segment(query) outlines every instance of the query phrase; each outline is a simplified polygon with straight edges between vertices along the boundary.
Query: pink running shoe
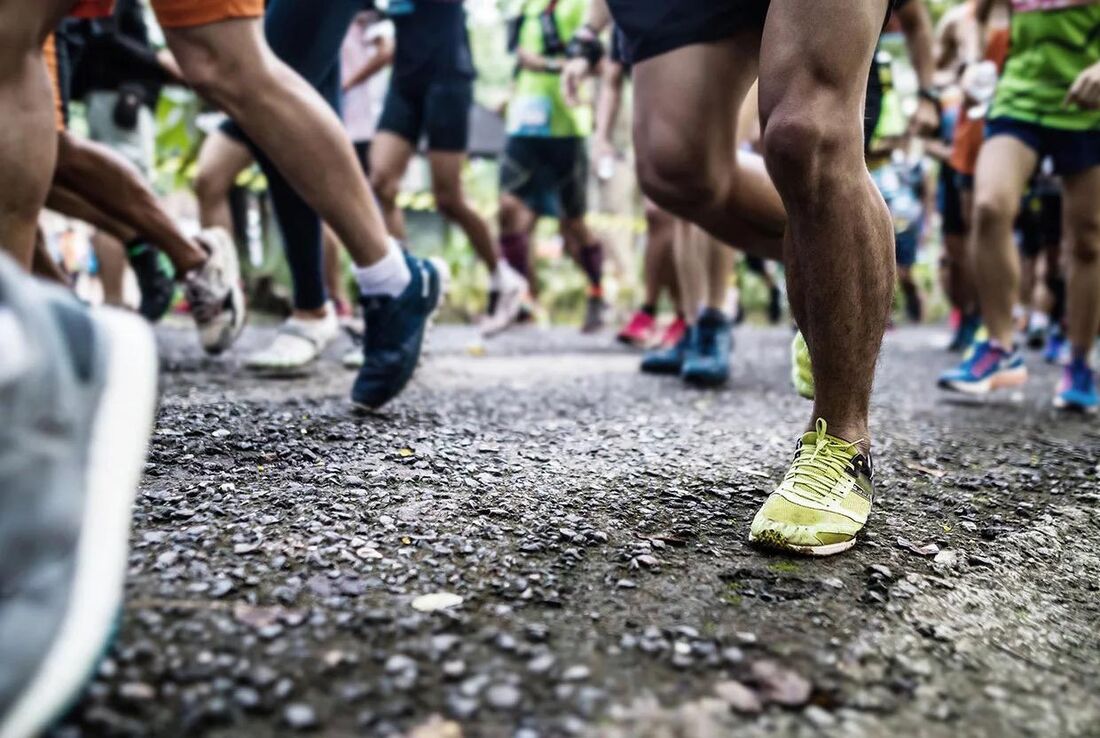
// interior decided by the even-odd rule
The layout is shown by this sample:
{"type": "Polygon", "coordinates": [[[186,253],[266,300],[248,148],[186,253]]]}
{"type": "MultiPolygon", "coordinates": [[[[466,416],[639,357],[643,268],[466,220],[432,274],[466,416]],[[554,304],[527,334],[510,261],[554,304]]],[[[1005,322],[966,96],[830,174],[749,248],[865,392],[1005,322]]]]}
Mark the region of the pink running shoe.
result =
{"type": "Polygon", "coordinates": [[[655,337],[657,330],[655,318],[644,311],[638,310],[634,314],[628,324],[618,333],[617,340],[621,343],[636,347],[647,347],[655,337]]]}
{"type": "Polygon", "coordinates": [[[669,324],[661,337],[658,345],[663,348],[670,348],[677,345],[680,342],[687,330],[687,324],[681,317],[677,317],[674,321],[669,324]]]}

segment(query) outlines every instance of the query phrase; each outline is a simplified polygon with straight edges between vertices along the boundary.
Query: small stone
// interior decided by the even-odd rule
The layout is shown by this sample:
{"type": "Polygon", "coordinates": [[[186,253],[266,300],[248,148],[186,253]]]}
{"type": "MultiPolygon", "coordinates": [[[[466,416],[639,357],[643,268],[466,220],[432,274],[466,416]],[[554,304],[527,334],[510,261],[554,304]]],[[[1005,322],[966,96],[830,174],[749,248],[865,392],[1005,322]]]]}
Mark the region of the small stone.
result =
{"type": "Polygon", "coordinates": [[[466,665],[464,661],[460,660],[450,660],[443,663],[442,667],[442,671],[445,677],[449,679],[457,679],[463,677],[466,672],[466,665]]]}
{"type": "Polygon", "coordinates": [[[156,691],[154,687],[144,682],[127,682],[120,686],[118,692],[120,697],[125,700],[132,702],[145,702],[150,701],[156,698],[156,691]]]}
{"type": "Polygon", "coordinates": [[[740,648],[734,647],[727,647],[721,651],[721,656],[723,661],[728,664],[738,664],[744,661],[744,653],[740,648]]]}
{"type": "Polygon", "coordinates": [[[590,670],[587,666],[581,665],[575,665],[566,669],[562,674],[561,679],[568,682],[581,681],[588,679],[590,675],[590,670]]]}
{"type": "Polygon", "coordinates": [[[460,606],[463,602],[463,597],[456,594],[443,592],[422,595],[415,598],[412,602],[412,608],[420,612],[433,612],[452,608],[460,606]]]}
{"type": "Polygon", "coordinates": [[[540,675],[548,673],[556,663],[556,659],[553,654],[548,653],[544,653],[530,660],[527,665],[527,670],[533,674],[540,675]]]}
{"type": "Polygon", "coordinates": [[[260,705],[261,699],[258,691],[250,687],[240,687],[233,692],[233,701],[244,710],[254,710],[260,705]]]}
{"type": "Polygon", "coordinates": [[[633,589],[637,587],[637,584],[633,580],[624,578],[619,580],[616,584],[617,587],[621,589],[633,589]]]}
{"type": "Polygon", "coordinates": [[[486,702],[491,708],[501,711],[509,711],[515,709],[520,703],[522,696],[520,692],[515,686],[508,684],[496,684],[489,687],[485,695],[486,702]]]}
{"type": "Polygon", "coordinates": [[[738,681],[728,680],[716,684],[714,688],[715,694],[737,712],[745,714],[755,714],[762,711],[763,705],[759,696],[752,690],[738,681]]]}
{"type": "Polygon", "coordinates": [[[820,706],[811,704],[805,708],[804,713],[805,717],[816,727],[822,730],[836,725],[836,719],[833,714],[820,706]]]}
{"type": "Polygon", "coordinates": [[[316,728],[319,724],[317,716],[313,707],[307,704],[301,703],[293,703],[286,706],[283,712],[283,718],[285,723],[291,728],[295,730],[310,730],[316,728]]]}

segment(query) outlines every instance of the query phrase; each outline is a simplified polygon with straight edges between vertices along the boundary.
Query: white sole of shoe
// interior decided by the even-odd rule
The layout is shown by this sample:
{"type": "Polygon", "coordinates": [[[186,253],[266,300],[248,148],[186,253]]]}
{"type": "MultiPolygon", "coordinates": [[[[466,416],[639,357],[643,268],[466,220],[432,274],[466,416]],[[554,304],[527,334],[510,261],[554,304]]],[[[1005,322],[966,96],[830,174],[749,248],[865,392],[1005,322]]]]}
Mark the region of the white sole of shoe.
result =
{"type": "Polygon", "coordinates": [[[1025,384],[1028,379],[1028,372],[1025,367],[998,373],[980,382],[969,383],[949,382],[941,384],[942,388],[969,395],[977,396],[986,395],[995,390],[1016,388],[1025,384]]]}
{"type": "Polygon", "coordinates": [[[833,544],[817,546],[802,546],[783,543],[779,544],[771,540],[762,540],[758,539],[750,533],[749,538],[750,543],[755,543],[776,551],[787,552],[816,557],[829,557],[843,552],[853,547],[857,543],[857,538],[833,544]]]}
{"type": "Polygon", "coordinates": [[[82,691],[107,646],[120,609],[127,566],[132,505],[144,465],[157,395],[157,356],[152,334],[141,318],[111,309],[97,312],[96,323],[109,342],[108,373],[93,425],[85,478],[87,491],[85,498],[73,580],[68,604],[50,649],[0,727],[0,738],[29,738],[48,728],[82,691]]]}
{"type": "Polygon", "coordinates": [[[1082,413],[1086,415],[1093,415],[1098,413],[1098,407],[1089,407],[1073,403],[1069,403],[1060,396],[1053,397],[1053,405],[1056,409],[1065,411],[1082,413]]]}

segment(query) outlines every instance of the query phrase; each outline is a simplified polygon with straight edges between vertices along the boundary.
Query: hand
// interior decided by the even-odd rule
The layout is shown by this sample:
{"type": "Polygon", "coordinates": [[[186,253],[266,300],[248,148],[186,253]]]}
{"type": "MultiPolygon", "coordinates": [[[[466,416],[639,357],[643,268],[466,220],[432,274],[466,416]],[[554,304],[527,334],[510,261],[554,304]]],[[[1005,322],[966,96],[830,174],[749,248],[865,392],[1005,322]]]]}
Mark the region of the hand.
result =
{"type": "Polygon", "coordinates": [[[936,134],[940,125],[940,113],[934,102],[923,97],[918,100],[918,106],[909,122],[908,131],[910,135],[920,137],[930,137],[936,134]]]}
{"type": "Polygon", "coordinates": [[[581,85],[592,71],[591,66],[586,59],[578,57],[567,61],[561,73],[561,87],[563,95],[567,104],[574,107],[580,104],[579,92],[581,85]]]}
{"type": "Polygon", "coordinates": [[[1088,109],[1100,109],[1100,61],[1087,68],[1077,77],[1066,96],[1064,105],[1076,105],[1081,108],[1088,109]]]}
{"type": "Polygon", "coordinates": [[[593,143],[593,159],[598,162],[603,159],[608,158],[617,158],[618,153],[613,143],[609,140],[601,136],[597,136],[593,143]]]}

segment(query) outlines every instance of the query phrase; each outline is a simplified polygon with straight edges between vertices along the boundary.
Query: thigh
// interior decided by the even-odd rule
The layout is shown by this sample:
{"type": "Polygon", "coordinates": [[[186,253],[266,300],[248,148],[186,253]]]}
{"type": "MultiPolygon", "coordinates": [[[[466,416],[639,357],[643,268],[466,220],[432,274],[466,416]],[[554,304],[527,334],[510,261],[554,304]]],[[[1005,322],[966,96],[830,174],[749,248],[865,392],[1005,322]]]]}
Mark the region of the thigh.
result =
{"type": "Polygon", "coordinates": [[[473,85],[468,79],[433,83],[429,88],[425,104],[424,126],[427,136],[427,144],[429,152],[466,152],[468,147],[470,110],[473,100],[473,85]]]}
{"type": "Polygon", "coordinates": [[[1094,249],[1100,245],[1100,164],[1078,173],[1063,178],[1063,193],[1062,197],[1064,217],[1064,227],[1075,243],[1091,243],[1094,249]]]}
{"type": "Polygon", "coordinates": [[[454,151],[439,151],[429,150],[428,157],[433,193],[457,193],[462,189],[461,178],[462,172],[467,160],[466,152],[454,151]]]}
{"type": "Polygon", "coordinates": [[[736,131],[741,103],[758,75],[759,29],[747,29],[718,42],[686,46],[647,60],[634,68],[634,140],[641,166],[654,157],[682,163],[686,166],[727,166],[734,156],[736,131]]]}
{"type": "Polygon", "coordinates": [[[1020,139],[1011,135],[999,134],[991,137],[984,142],[979,153],[974,179],[973,207],[983,210],[993,209],[1014,217],[1023,194],[1038,162],[1038,155],[1036,151],[1020,139]]]}
{"type": "Polygon", "coordinates": [[[760,57],[760,102],[762,126],[766,133],[768,122],[780,105],[806,119],[850,131],[862,144],[863,115],[870,68],[887,10],[887,0],[813,0],[772,0],[764,27],[760,57]]]}

